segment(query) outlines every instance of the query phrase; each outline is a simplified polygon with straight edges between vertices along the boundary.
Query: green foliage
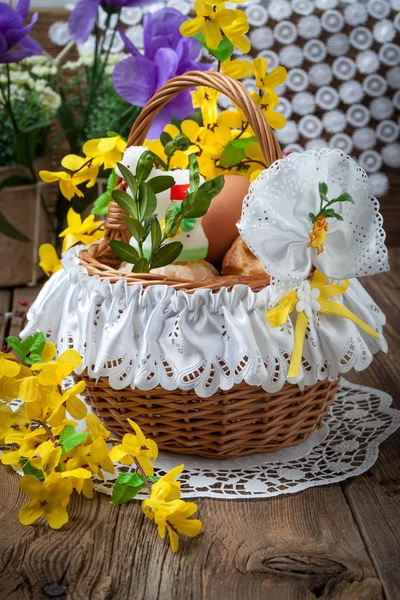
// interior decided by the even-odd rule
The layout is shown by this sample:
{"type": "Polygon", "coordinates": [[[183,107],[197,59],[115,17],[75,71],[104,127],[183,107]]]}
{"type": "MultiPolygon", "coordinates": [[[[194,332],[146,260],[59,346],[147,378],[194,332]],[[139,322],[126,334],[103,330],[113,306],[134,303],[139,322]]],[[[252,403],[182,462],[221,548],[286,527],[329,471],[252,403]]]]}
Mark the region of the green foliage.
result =
{"type": "Polygon", "coordinates": [[[46,342],[44,334],[42,332],[38,332],[29,336],[24,341],[15,336],[10,336],[6,338],[6,342],[10,347],[19,357],[22,361],[29,365],[31,365],[43,362],[42,355],[46,342]]]}
{"type": "MultiPolygon", "coordinates": [[[[137,473],[121,473],[118,477],[112,489],[112,504],[122,504],[128,502],[138,494],[146,485],[142,476],[137,473]]],[[[154,478],[148,477],[149,481],[154,478]]]]}
{"type": "Polygon", "coordinates": [[[246,160],[246,149],[250,143],[257,141],[257,138],[254,136],[246,138],[239,138],[235,140],[231,140],[225,147],[222,153],[218,163],[220,167],[226,168],[230,168],[240,164],[241,163],[246,160]]]}
{"type": "Polygon", "coordinates": [[[116,186],[117,176],[114,170],[113,170],[108,179],[106,190],[102,195],[95,200],[91,213],[97,215],[107,214],[109,204],[112,199],[111,194],[115,187],[116,186]]]}
{"type": "Polygon", "coordinates": [[[60,441],[62,446],[62,453],[64,454],[70,451],[86,440],[88,433],[77,433],[75,427],[71,425],[66,425],[63,430],[60,437],[60,441]]]}
{"type": "Polygon", "coordinates": [[[234,47],[232,43],[224,36],[219,45],[217,49],[210,49],[206,43],[205,40],[204,34],[200,33],[192,37],[195,37],[211,55],[218,59],[221,63],[229,60],[233,53],[234,47]]]}
{"type": "Polygon", "coordinates": [[[318,217],[322,216],[326,218],[334,218],[340,221],[343,221],[343,217],[337,213],[334,209],[330,208],[333,204],[344,202],[349,202],[355,205],[355,203],[351,195],[347,192],[345,192],[336,198],[329,200],[327,195],[328,193],[328,185],[324,182],[320,182],[319,185],[320,207],[319,213],[316,215],[310,211],[309,216],[312,222],[315,223],[318,217]]]}
{"type": "MultiPolygon", "coordinates": [[[[182,243],[177,241],[167,243],[167,239],[175,237],[180,228],[184,231],[190,231],[195,227],[196,219],[205,215],[209,208],[213,197],[220,192],[224,184],[224,176],[219,176],[200,185],[199,165],[196,156],[192,154],[189,160],[189,177],[190,183],[189,192],[182,202],[171,202],[168,206],[164,219],[165,226],[163,233],[155,211],[157,204],[156,194],[171,188],[175,182],[172,176],[159,176],[148,180],[155,160],[151,152],[144,152],[138,162],[135,179],[132,174],[124,165],[117,164],[126,182],[130,193],[120,190],[114,190],[111,197],[127,214],[124,219],[130,232],[137,244],[137,250],[126,242],[111,240],[110,246],[116,255],[121,259],[133,265],[132,272],[141,273],[146,273],[153,269],[165,266],[177,260],[183,249],[182,243]],[[151,233],[151,251],[145,256],[143,252],[143,244],[151,233]]],[[[170,157],[174,151],[172,145],[175,141],[167,134],[162,138],[166,149],[169,145],[170,157]]],[[[180,137],[175,148],[186,147],[189,142],[185,135],[180,137]]]]}
{"type": "Polygon", "coordinates": [[[40,481],[43,482],[44,480],[44,475],[42,471],[37,469],[30,464],[27,460],[21,460],[20,463],[24,475],[31,475],[35,477],[40,481]]]}

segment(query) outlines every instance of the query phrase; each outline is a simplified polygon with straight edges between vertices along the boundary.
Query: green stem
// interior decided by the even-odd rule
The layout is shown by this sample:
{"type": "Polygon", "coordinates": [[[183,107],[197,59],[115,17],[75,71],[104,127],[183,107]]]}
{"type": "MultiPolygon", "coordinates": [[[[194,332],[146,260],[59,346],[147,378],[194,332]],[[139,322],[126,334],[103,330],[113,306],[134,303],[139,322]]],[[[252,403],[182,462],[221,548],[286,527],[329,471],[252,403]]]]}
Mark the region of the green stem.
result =
{"type": "Polygon", "coordinates": [[[10,117],[15,133],[18,134],[19,130],[17,122],[12,108],[11,97],[11,79],[9,65],[10,64],[6,63],[7,81],[7,95],[4,91],[2,85],[0,88],[4,101],[6,109],[10,117]]]}

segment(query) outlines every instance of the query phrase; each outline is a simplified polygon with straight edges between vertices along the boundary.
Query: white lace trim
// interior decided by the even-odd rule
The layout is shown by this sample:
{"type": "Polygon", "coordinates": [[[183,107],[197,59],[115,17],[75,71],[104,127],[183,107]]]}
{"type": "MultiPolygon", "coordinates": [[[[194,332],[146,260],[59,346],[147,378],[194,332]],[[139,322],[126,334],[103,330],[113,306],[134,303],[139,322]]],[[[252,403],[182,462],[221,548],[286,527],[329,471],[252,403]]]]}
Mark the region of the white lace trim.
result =
{"type": "MultiPolygon", "coordinates": [[[[22,333],[23,337],[40,330],[57,345],[59,353],[71,347],[84,356],[79,372],[87,368],[90,378],[108,377],[111,388],[120,389],[128,387],[150,390],[160,385],[165,389],[194,389],[200,397],[212,396],[219,389],[228,390],[241,381],[254,385],[260,385],[269,392],[280,391],[286,380],[293,346],[295,311],[282,327],[272,328],[264,317],[273,300],[274,287],[270,286],[255,294],[247,285],[236,285],[230,293],[225,288],[217,293],[199,289],[193,294],[176,291],[165,285],[152,286],[144,290],[140,284],[128,286],[123,278],[115,284],[91,275],[80,265],[76,255],[83,249],[81,245],[65,253],[63,259],[64,269],[54,274],[42,290],[28,313],[28,324],[22,333]]],[[[320,380],[333,379],[353,368],[363,370],[371,363],[373,354],[388,347],[381,332],[386,318],[357,280],[351,280],[347,293],[337,299],[380,334],[381,338],[377,340],[360,330],[349,320],[329,315],[313,313],[305,338],[301,374],[294,382],[310,386],[320,380]]]]}

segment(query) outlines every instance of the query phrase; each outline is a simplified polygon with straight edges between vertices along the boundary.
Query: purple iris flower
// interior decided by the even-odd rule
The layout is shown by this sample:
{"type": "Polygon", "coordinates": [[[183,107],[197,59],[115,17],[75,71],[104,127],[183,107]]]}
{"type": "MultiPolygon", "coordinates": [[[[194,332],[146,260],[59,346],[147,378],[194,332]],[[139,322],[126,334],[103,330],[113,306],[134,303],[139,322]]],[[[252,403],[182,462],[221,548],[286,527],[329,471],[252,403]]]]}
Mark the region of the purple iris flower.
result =
{"type": "MultiPolygon", "coordinates": [[[[194,61],[198,56],[201,46],[196,40],[182,37],[178,29],[186,17],[173,8],[164,8],[152,14],[146,12],[143,22],[144,44],[144,54],[140,53],[122,31],[119,31],[127,49],[132,56],[121,61],[115,68],[113,74],[113,83],[116,90],[126,101],[136,106],[143,107],[153,94],[171,78],[192,70],[203,70],[208,69],[210,65],[200,64],[194,61]]],[[[189,90],[181,93],[162,108],[154,120],[148,135],[150,139],[158,138],[166,125],[171,122],[172,117],[183,119],[193,114],[193,107],[189,90]]]]}
{"type": "Polygon", "coordinates": [[[30,5],[30,0],[19,0],[17,6],[14,10],[9,4],[0,3],[0,63],[13,63],[18,62],[23,59],[43,52],[40,44],[33,39],[28,35],[36,21],[38,17],[37,13],[33,14],[30,25],[23,26],[28,13],[30,5]],[[14,46],[20,46],[16,50],[14,46]]]}
{"type": "Polygon", "coordinates": [[[98,8],[101,6],[106,12],[110,14],[118,12],[123,8],[127,7],[142,6],[149,5],[157,0],[79,0],[71,13],[69,20],[69,31],[72,38],[76,43],[82,43],[86,41],[92,31],[97,14],[98,8]]]}

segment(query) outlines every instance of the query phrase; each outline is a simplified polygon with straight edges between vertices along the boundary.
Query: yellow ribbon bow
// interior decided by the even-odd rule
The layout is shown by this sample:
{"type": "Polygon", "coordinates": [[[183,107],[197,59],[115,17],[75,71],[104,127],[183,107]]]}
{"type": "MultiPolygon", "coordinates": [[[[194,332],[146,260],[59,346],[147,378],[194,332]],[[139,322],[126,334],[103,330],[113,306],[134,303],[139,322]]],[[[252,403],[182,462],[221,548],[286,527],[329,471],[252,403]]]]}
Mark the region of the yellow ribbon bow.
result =
{"type": "Polygon", "coordinates": [[[310,285],[310,298],[304,302],[305,293],[298,295],[298,290],[293,290],[281,299],[279,305],[268,312],[266,316],[270,324],[274,328],[283,325],[286,321],[289,314],[295,310],[299,311],[296,323],[294,337],[294,346],[288,375],[288,379],[298,377],[300,373],[305,336],[312,310],[323,313],[338,316],[349,319],[353,322],[360,328],[376,339],[380,339],[378,333],[343,305],[327,299],[341,295],[348,289],[348,279],[341,285],[325,284],[327,278],[323,274],[316,270],[310,285]],[[318,290],[320,293],[313,293],[313,290],[318,290]]]}

